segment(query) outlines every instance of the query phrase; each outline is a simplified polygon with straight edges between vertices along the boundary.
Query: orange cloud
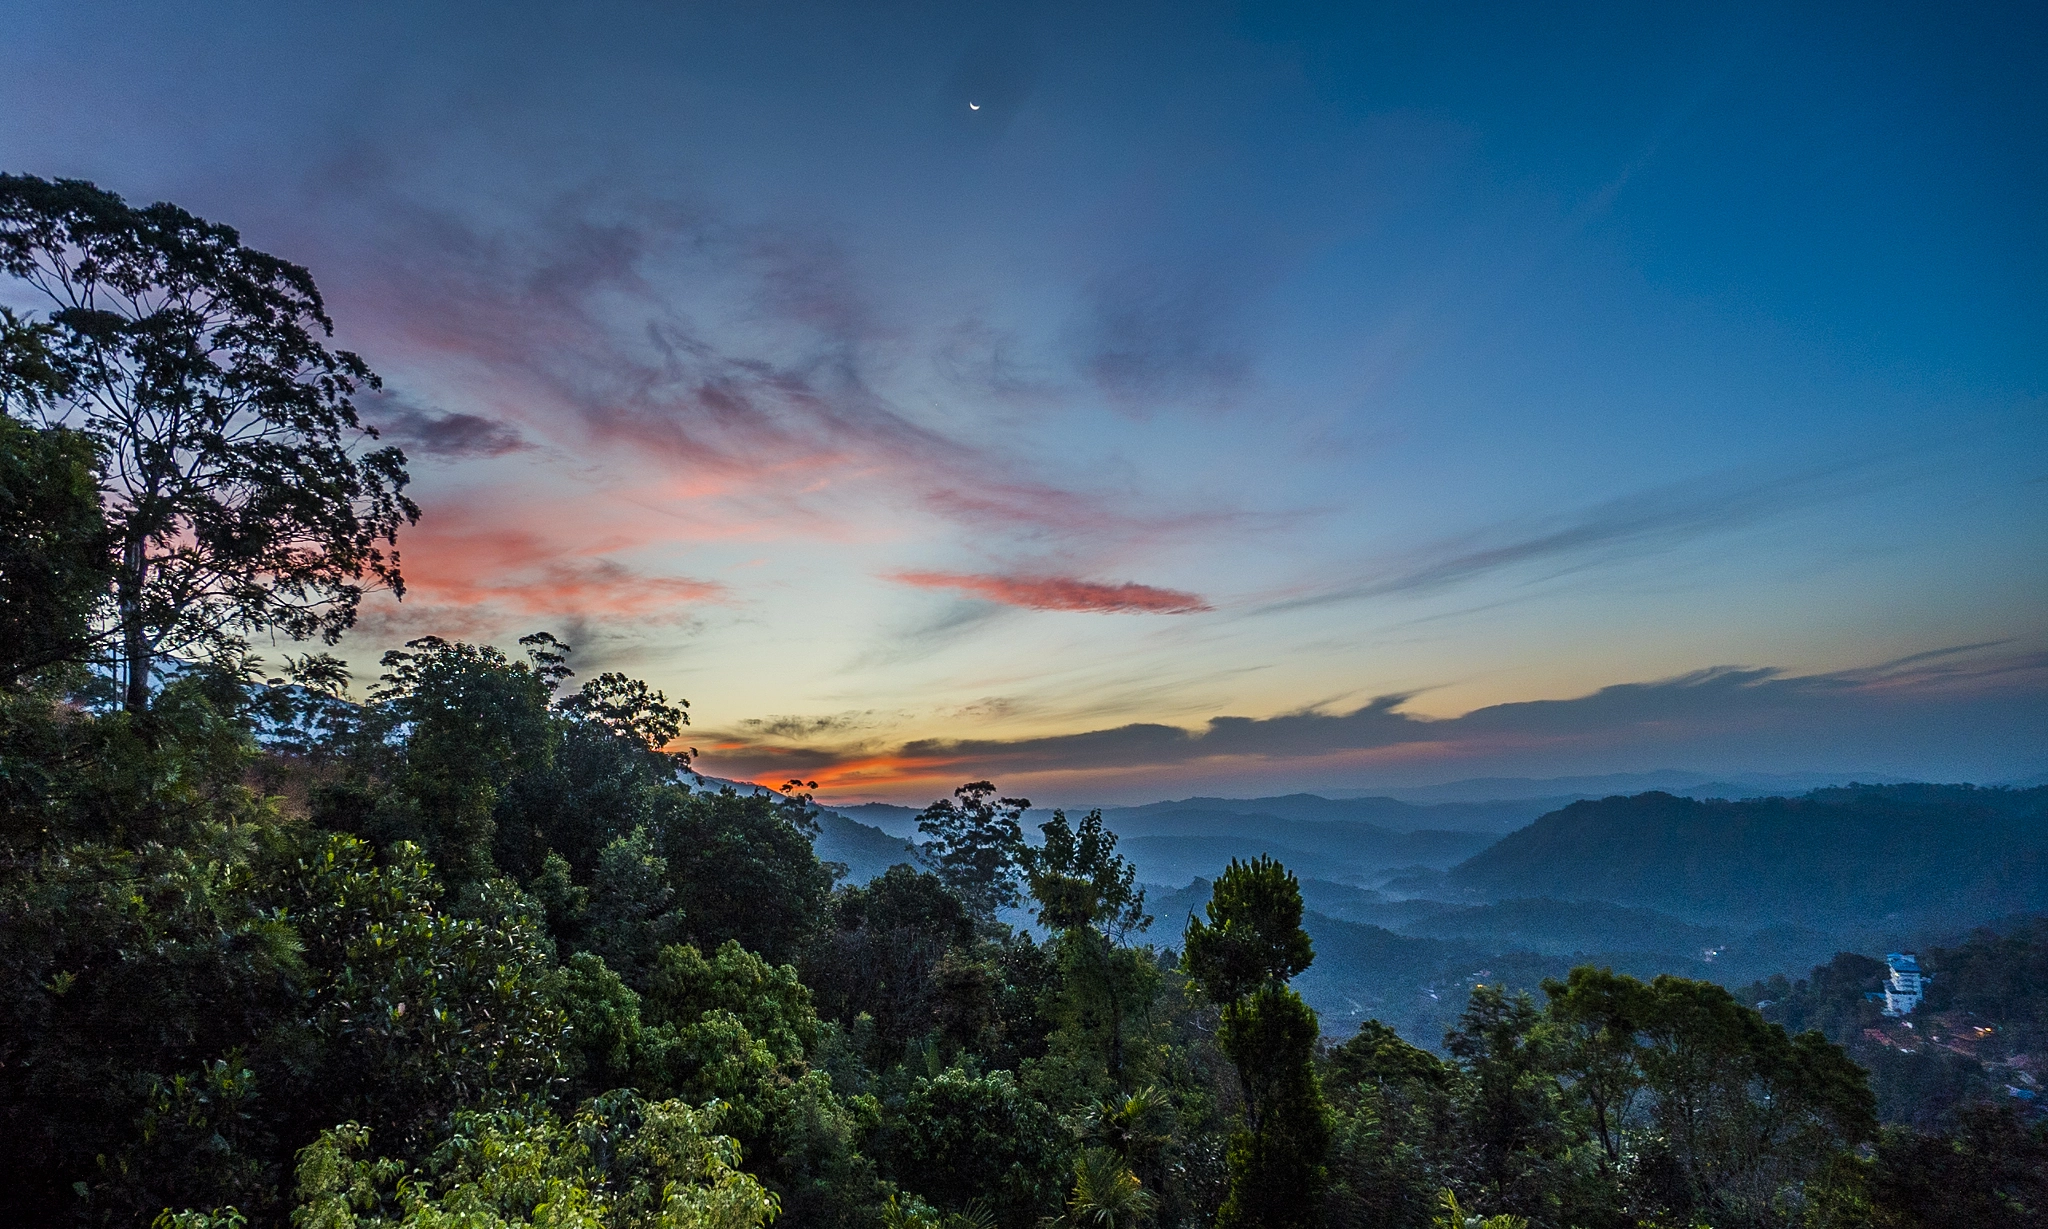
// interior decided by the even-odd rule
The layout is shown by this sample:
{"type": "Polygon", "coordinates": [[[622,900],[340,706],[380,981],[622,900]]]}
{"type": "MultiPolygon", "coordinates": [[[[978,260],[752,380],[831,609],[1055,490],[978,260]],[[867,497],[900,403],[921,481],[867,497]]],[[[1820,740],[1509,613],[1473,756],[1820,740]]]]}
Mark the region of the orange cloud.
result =
{"type": "Polygon", "coordinates": [[[918,588],[955,590],[988,601],[1030,609],[1070,611],[1184,614],[1210,611],[1214,608],[1197,595],[1134,583],[1109,584],[1062,577],[1019,577],[920,571],[895,572],[889,579],[918,588]]]}

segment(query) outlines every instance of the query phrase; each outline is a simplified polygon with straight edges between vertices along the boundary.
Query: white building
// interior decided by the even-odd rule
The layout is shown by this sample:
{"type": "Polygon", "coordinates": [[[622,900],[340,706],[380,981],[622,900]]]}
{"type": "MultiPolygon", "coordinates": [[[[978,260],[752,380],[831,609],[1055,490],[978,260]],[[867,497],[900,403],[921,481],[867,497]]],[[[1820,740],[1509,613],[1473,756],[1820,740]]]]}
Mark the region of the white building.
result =
{"type": "Polygon", "coordinates": [[[1882,993],[1884,1005],[1883,1014],[1889,1017],[1910,1015],[1923,997],[1923,985],[1926,979],[1920,970],[1914,953],[1887,953],[1886,960],[1889,971],[1882,993]]]}

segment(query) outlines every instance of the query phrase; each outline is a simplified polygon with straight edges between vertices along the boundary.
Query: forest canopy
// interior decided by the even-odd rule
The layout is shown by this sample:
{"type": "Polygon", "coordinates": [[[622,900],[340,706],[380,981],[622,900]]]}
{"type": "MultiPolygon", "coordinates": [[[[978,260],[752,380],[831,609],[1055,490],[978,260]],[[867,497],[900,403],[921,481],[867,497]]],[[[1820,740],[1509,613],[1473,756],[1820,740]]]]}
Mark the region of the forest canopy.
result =
{"type": "Polygon", "coordinates": [[[1715,984],[1581,968],[1533,993],[1482,983],[1438,1049],[1416,1047],[1377,1021],[1334,1039],[1289,982],[1314,964],[1298,880],[1270,858],[1222,867],[1199,915],[1159,920],[1099,813],[1026,825],[1028,802],[976,780],[924,810],[919,858],[860,884],[817,857],[810,787],[708,789],[688,773],[687,705],[620,673],[578,681],[573,647],[538,631],[513,650],[424,636],[390,652],[361,692],[335,657],[289,654],[275,673],[249,652],[248,633],[331,639],[347,628],[365,583],[400,588],[395,535],[415,517],[396,450],[363,450],[349,396],[375,379],[360,360],[319,341],[330,326],[311,276],[170,205],[136,210],[90,185],[0,177],[0,265],[53,298],[49,314],[0,320],[0,606],[0,1219],[13,1224],[348,1227],[1135,1226],[1894,1226],[1957,1223],[1936,1193],[1961,1180],[1983,1195],[1968,1214],[2041,1223],[2044,1132],[2010,1111],[1973,1109],[1919,1131],[1880,1127],[1867,1073],[1818,1031],[1789,1031],[1715,984]]]}

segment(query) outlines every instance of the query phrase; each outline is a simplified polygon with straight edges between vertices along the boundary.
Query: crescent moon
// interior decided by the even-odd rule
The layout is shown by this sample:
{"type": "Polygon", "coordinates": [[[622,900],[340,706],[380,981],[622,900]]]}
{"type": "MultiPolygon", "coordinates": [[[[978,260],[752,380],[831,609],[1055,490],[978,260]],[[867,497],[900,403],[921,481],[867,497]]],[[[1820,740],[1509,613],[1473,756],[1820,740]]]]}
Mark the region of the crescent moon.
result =
{"type": "Polygon", "coordinates": [[[978,111],[980,108],[980,104],[969,102],[970,110],[978,111]]]}

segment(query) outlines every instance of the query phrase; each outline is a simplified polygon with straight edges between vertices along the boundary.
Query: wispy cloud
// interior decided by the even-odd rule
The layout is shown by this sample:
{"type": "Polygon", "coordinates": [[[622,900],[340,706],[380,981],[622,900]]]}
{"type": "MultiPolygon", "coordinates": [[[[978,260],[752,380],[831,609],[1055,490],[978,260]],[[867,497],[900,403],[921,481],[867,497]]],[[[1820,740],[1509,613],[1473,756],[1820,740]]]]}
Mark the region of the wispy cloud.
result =
{"type": "Polygon", "coordinates": [[[1102,583],[1067,577],[1015,576],[918,571],[892,573],[888,579],[913,587],[956,591],[990,602],[1030,609],[1060,611],[1181,614],[1205,612],[1214,609],[1197,595],[1135,583],[1102,583]]]}
{"type": "Polygon", "coordinates": [[[1235,315],[1244,296],[1243,288],[1222,276],[1214,262],[1199,267],[1133,266],[1099,278],[1091,288],[1089,309],[1077,325],[1081,368],[1118,407],[1140,410],[1166,405],[1213,406],[1237,394],[1251,379],[1251,354],[1235,315]]]}
{"type": "Polygon", "coordinates": [[[619,620],[678,619],[689,607],[725,599],[725,588],[718,583],[689,577],[649,575],[603,552],[613,543],[581,544],[552,537],[531,526],[494,520],[486,510],[433,509],[406,543],[406,565],[410,578],[407,605],[463,608],[477,615],[490,610],[506,616],[576,616],[619,620]]]}
{"type": "Polygon", "coordinates": [[[1886,485],[1897,480],[1876,458],[1862,458],[1773,475],[1716,475],[1629,494],[1532,527],[1525,521],[1510,522],[1445,540],[1329,585],[1282,597],[1257,609],[1254,613],[1275,613],[1367,598],[1439,590],[1494,573],[1523,568],[1536,579],[1548,579],[1598,564],[1661,552],[1706,535],[1758,523],[1821,502],[1886,485]]]}
{"type": "MultiPolygon", "coordinates": [[[[926,404],[917,381],[962,379],[1023,387],[1023,377],[991,355],[905,373],[904,355],[918,352],[873,303],[859,262],[835,241],[793,227],[746,223],[686,202],[585,192],[563,196],[542,211],[493,227],[379,188],[373,180],[355,186],[382,218],[374,250],[341,253],[329,262],[354,279],[352,317],[378,333],[364,349],[392,355],[452,386],[496,417],[392,417],[393,428],[451,448],[492,448],[538,434],[591,461],[624,459],[686,475],[693,495],[740,499],[759,513],[801,521],[819,501],[834,498],[893,502],[984,533],[1065,543],[1155,541],[1210,532],[1245,514],[1212,501],[1183,510],[1112,488],[1087,488],[1049,479],[987,437],[966,438],[952,414],[908,413],[905,404],[926,404]],[[498,416],[518,423],[504,435],[489,428],[498,416]]],[[[960,337],[981,338],[986,327],[969,321],[960,337]]]]}

